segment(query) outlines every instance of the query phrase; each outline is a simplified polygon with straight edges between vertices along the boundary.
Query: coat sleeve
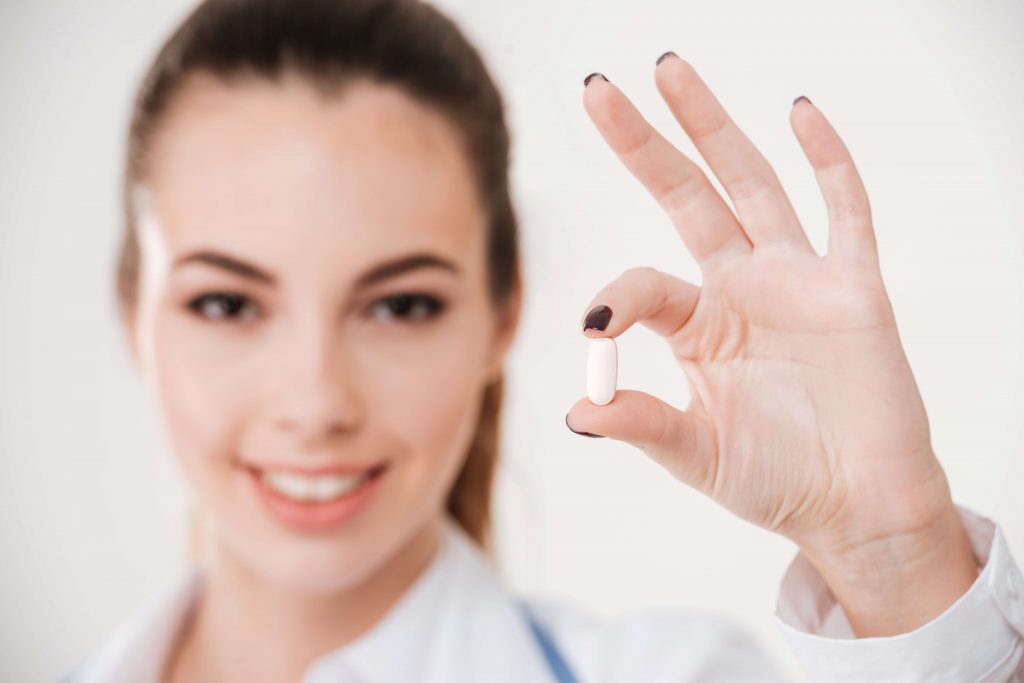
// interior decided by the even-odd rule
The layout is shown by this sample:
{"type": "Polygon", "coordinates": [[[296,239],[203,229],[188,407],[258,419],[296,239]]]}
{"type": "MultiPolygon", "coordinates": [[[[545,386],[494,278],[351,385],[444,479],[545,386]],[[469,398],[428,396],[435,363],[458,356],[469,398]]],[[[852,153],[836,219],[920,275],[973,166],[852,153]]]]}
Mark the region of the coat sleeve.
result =
{"type": "Polygon", "coordinates": [[[910,632],[888,637],[856,638],[827,583],[803,554],[799,553],[782,577],[775,620],[812,681],[897,683],[906,681],[982,683],[1024,682],[1024,582],[1000,528],[993,521],[962,506],[957,506],[982,571],[966,593],[938,617],[910,632]]]}

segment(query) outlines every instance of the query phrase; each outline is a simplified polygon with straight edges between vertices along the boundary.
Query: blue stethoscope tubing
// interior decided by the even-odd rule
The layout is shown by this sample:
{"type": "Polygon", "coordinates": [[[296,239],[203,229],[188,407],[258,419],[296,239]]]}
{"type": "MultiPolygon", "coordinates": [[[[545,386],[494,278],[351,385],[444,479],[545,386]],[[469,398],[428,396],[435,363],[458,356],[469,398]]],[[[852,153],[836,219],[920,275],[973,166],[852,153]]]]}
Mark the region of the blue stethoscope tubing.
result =
{"type": "Polygon", "coordinates": [[[558,683],[578,683],[578,680],[562,656],[550,635],[535,618],[524,600],[520,600],[519,604],[529,623],[531,630],[547,661],[558,683]]]}

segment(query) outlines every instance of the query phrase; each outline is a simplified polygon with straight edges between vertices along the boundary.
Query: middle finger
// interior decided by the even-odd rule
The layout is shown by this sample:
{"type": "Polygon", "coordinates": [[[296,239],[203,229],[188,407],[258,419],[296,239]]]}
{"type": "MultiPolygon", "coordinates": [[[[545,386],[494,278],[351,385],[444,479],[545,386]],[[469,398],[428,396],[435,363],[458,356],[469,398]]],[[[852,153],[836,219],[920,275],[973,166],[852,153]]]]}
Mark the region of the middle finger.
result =
{"type": "Polygon", "coordinates": [[[689,63],[670,52],[656,64],[655,75],[657,87],[674,115],[731,198],[740,222],[755,247],[784,242],[813,253],[813,249],[777,176],[768,162],[729,116],[715,96],[689,63]]]}
{"type": "Polygon", "coordinates": [[[635,177],[640,181],[668,214],[688,249],[704,270],[711,258],[727,253],[749,253],[753,247],[732,211],[698,166],[678,150],[650,125],[624,94],[614,85],[602,78],[592,77],[584,90],[584,106],[603,138],[635,177]]]}

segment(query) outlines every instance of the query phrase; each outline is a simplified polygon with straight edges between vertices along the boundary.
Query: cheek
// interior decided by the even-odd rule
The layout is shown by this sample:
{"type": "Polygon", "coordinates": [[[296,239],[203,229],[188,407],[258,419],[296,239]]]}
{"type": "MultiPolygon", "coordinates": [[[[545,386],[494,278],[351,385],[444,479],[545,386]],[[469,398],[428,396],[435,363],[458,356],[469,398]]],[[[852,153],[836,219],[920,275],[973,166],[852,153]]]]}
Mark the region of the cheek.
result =
{"type": "Polygon", "coordinates": [[[448,326],[444,332],[409,344],[415,353],[380,343],[365,348],[361,365],[373,378],[360,383],[366,392],[368,414],[375,424],[396,437],[426,466],[436,469],[463,457],[476,424],[478,406],[483,388],[484,346],[480,334],[467,325],[448,326]]]}
{"type": "Polygon", "coordinates": [[[392,491],[396,503],[394,512],[408,520],[421,520],[441,509],[465,459],[475,428],[481,389],[480,374],[471,369],[472,361],[454,344],[407,367],[404,373],[391,372],[378,384],[371,408],[375,413],[374,421],[401,444],[403,452],[400,457],[392,491]]]}
{"type": "Polygon", "coordinates": [[[197,339],[188,324],[170,313],[157,320],[154,347],[154,372],[158,397],[168,437],[175,455],[183,466],[189,479],[200,488],[205,488],[211,475],[228,467],[232,451],[232,444],[244,410],[245,393],[239,389],[248,385],[239,375],[239,367],[216,347],[197,339]]]}

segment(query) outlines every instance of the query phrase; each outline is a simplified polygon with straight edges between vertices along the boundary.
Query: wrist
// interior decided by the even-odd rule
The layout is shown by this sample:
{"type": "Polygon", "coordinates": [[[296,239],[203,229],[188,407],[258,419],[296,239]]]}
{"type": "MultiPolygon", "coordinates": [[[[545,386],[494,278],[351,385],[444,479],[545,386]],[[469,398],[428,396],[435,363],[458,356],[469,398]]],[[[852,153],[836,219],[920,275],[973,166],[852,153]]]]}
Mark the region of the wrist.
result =
{"type": "Polygon", "coordinates": [[[897,531],[860,537],[850,536],[838,542],[801,545],[801,549],[825,579],[843,610],[856,637],[890,636],[915,630],[941,614],[969,589],[978,576],[978,565],[956,506],[950,501],[929,515],[923,515],[918,523],[906,525],[897,531]]]}

